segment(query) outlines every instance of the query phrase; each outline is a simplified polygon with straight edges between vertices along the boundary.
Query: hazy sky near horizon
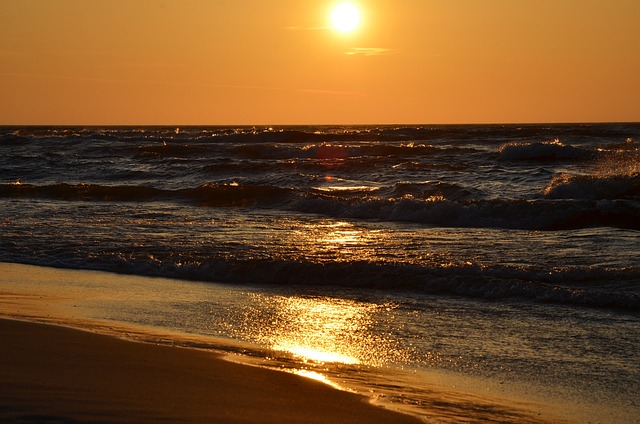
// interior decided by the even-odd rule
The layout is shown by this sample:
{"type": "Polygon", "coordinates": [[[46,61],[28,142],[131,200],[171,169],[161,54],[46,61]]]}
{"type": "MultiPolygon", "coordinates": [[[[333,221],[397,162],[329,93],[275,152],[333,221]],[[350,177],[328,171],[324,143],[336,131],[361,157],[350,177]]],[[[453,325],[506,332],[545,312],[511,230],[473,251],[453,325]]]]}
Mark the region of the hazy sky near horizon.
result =
{"type": "Polygon", "coordinates": [[[353,0],[361,14],[360,26],[353,32],[343,34],[330,26],[330,10],[340,1],[330,0],[0,0],[0,124],[164,124],[168,125],[458,123],[640,121],[640,0],[353,0]]]}

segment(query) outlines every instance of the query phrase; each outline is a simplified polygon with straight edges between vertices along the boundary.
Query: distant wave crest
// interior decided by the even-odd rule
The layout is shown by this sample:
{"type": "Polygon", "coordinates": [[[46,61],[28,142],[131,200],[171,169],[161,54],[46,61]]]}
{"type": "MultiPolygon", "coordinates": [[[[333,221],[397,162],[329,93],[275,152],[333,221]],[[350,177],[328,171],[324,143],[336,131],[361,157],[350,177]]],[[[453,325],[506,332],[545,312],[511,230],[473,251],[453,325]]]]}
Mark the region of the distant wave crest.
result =
{"type": "Polygon", "coordinates": [[[542,161],[565,160],[592,159],[595,155],[594,152],[588,149],[580,148],[564,144],[557,139],[553,141],[528,143],[510,143],[503,145],[499,148],[499,152],[501,159],[509,161],[542,161]]]}
{"type": "Polygon", "coordinates": [[[131,201],[140,202],[160,200],[186,201],[206,206],[218,207],[233,206],[247,206],[262,202],[266,204],[277,201],[287,194],[289,190],[272,186],[250,185],[208,183],[194,188],[170,190],[141,186],[125,186],[121,185],[111,186],[92,184],[70,184],[64,183],[38,186],[29,184],[13,183],[9,184],[0,184],[0,196],[7,197],[21,197],[48,198],[69,201],[131,201]]]}

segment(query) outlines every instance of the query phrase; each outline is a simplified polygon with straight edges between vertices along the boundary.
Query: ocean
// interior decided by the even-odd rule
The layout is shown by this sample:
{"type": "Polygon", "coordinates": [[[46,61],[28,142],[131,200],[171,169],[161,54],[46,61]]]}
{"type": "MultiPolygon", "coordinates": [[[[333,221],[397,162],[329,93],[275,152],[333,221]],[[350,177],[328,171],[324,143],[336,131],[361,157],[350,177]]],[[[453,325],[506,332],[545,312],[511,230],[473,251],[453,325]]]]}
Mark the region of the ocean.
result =
{"type": "MultiPolygon", "coordinates": [[[[382,400],[407,407],[426,418],[435,409],[452,410],[428,397],[434,374],[443,376],[440,384],[506,396],[515,391],[537,402],[559,403],[559,416],[605,422],[637,422],[640,408],[640,124],[214,127],[0,127],[0,262],[97,271],[158,278],[155,296],[96,307],[95,316],[245,344],[244,353],[264,365],[314,374],[347,388],[371,392],[382,400]]],[[[518,421],[506,412],[487,407],[493,421],[518,421]]],[[[462,420],[466,412],[458,401],[458,414],[450,422],[462,420]]]]}

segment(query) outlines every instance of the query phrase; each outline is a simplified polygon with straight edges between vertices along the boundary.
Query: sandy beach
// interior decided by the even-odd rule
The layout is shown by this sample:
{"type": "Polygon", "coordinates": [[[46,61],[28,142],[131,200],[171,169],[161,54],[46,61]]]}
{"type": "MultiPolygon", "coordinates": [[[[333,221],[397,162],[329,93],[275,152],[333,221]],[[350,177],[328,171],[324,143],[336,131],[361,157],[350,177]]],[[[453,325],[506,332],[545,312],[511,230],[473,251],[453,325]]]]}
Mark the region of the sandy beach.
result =
{"type": "Polygon", "coordinates": [[[128,292],[123,285],[111,286],[118,281],[131,281],[130,277],[83,271],[73,271],[0,263],[0,337],[3,341],[0,348],[0,423],[37,422],[60,423],[92,422],[107,423],[127,422],[270,423],[420,423],[416,418],[372,405],[367,397],[334,388],[322,382],[292,374],[226,360],[224,352],[175,346],[171,341],[189,340],[189,335],[158,333],[150,328],[132,326],[125,323],[91,318],[91,310],[118,297],[134,297],[135,283],[128,292]],[[119,287],[120,293],[105,289],[119,287]]]}
{"type": "Polygon", "coordinates": [[[63,327],[2,319],[0,323],[0,335],[3,341],[0,356],[0,422],[189,422],[230,423],[413,423],[416,419],[367,404],[364,397],[330,388],[321,383],[289,374],[229,362],[210,352],[132,342],[63,327]]]}

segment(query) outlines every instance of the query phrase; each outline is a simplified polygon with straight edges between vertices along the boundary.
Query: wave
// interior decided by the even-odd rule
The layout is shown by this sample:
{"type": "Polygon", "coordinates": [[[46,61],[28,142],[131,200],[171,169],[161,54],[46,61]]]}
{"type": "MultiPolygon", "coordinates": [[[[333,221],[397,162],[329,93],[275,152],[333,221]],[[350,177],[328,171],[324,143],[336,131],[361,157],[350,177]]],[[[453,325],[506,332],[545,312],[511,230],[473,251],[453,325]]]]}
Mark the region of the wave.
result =
{"type": "Polygon", "coordinates": [[[564,144],[557,140],[546,142],[522,143],[510,143],[503,145],[499,148],[499,154],[501,159],[509,161],[546,161],[569,160],[583,160],[595,158],[595,153],[589,149],[576,147],[564,144]]]}
{"type": "Polygon", "coordinates": [[[571,139],[618,138],[622,140],[638,134],[638,124],[628,123],[622,124],[547,124],[437,125],[398,126],[390,125],[334,126],[298,126],[264,127],[247,126],[231,127],[207,126],[190,126],[177,128],[173,126],[158,126],[136,127],[131,126],[83,127],[38,126],[26,127],[0,127],[0,145],[17,141],[45,141],[74,140],[82,142],[89,140],[123,141],[128,144],[140,141],[206,141],[240,143],[308,143],[362,141],[415,141],[438,140],[460,141],[466,143],[470,141],[492,144],[503,144],[513,139],[526,140],[564,138],[571,139]]]}
{"type": "Polygon", "coordinates": [[[142,145],[135,148],[135,152],[143,156],[154,157],[182,157],[203,156],[207,156],[214,152],[214,146],[182,143],[161,143],[163,144],[142,145]]]}
{"type": "MultiPolygon", "coordinates": [[[[391,187],[350,185],[347,180],[307,190],[275,186],[267,184],[209,183],[192,188],[171,190],[140,186],[108,186],[92,184],[59,184],[38,186],[18,183],[0,184],[0,196],[18,198],[47,198],[65,201],[110,201],[141,202],[162,201],[181,202],[208,207],[246,207],[271,208],[343,218],[418,223],[430,226],[445,227],[492,228],[539,230],[561,230],[604,226],[640,230],[640,203],[633,199],[554,199],[551,193],[548,199],[525,200],[501,199],[479,199],[482,193],[452,184],[435,181],[424,183],[398,183],[391,187]]],[[[632,178],[632,188],[637,191],[640,186],[639,176],[632,178]]],[[[578,183],[568,183],[568,191],[576,184],[581,187],[580,179],[578,183]]]]}
{"type": "Polygon", "coordinates": [[[372,144],[346,144],[332,142],[334,143],[324,143],[306,144],[297,146],[272,144],[243,144],[233,148],[233,153],[240,157],[248,159],[306,159],[329,160],[342,160],[350,158],[371,157],[377,158],[384,157],[422,157],[443,154],[455,154],[476,152],[472,149],[450,148],[437,147],[430,145],[413,143],[401,144],[378,143],[372,144]]]}
{"type": "Polygon", "coordinates": [[[622,200],[580,201],[550,200],[480,200],[454,201],[438,197],[419,199],[409,196],[398,199],[369,199],[350,202],[336,197],[329,198],[308,198],[296,205],[296,210],[342,218],[369,219],[388,221],[418,223],[438,227],[494,228],[534,230],[560,230],[599,227],[608,227],[640,230],[640,203],[622,200]]]}
{"type": "Polygon", "coordinates": [[[640,173],[632,173],[628,175],[576,175],[562,174],[554,177],[550,184],[544,189],[543,193],[545,197],[553,199],[618,199],[631,198],[640,196],[640,173]]]}
{"type": "Polygon", "coordinates": [[[194,188],[167,190],[141,186],[109,186],[93,184],[68,184],[64,183],[40,186],[20,183],[13,183],[9,184],[0,184],[0,196],[18,198],[48,198],[67,201],[129,201],[138,202],[167,200],[186,201],[204,206],[220,207],[231,206],[250,206],[258,204],[265,206],[279,201],[288,194],[290,190],[272,186],[254,185],[240,185],[236,183],[222,184],[207,183],[194,188]]]}
{"type": "Polygon", "coordinates": [[[373,160],[384,158],[421,158],[446,155],[452,156],[478,153],[478,150],[467,147],[443,146],[441,147],[428,144],[410,142],[402,143],[377,141],[373,143],[364,142],[350,143],[332,140],[320,142],[309,142],[297,144],[276,142],[268,143],[256,143],[248,142],[234,143],[164,142],[147,143],[133,147],[129,146],[123,146],[127,153],[131,152],[137,155],[142,159],[158,159],[183,158],[202,159],[224,158],[230,160],[251,160],[255,162],[262,160],[287,160],[296,159],[321,161],[355,159],[368,157],[373,160]]]}
{"type": "MultiPolygon", "coordinates": [[[[126,147],[143,157],[162,158],[199,158],[224,157],[257,160],[313,159],[318,160],[341,160],[366,157],[375,158],[421,158],[451,156],[453,161],[457,161],[462,157],[487,153],[487,147],[443,145],[404,140],[387,140],[378,138],[371,141],[365,140],[352,140],[348,138],[337,138],[333,136],[312,137],[299,143],[286,142],[281,140],[254,142],[245,139],[245,135],[235,143],[166,142],[140,145],[134,148],[126,147]]],[[[498,157],[505,161],[564,161],[587,160],[597,158],[599,153],[588,148],[576,147],[555,141],[551,142],[519,143],[503,144],[498,150],[498,157]]]]}
{"type": "Polygon", "coordinates": [[[456,184],[439,181],[429,181],[418,183],[402,182],[394,184],[391,188],[380,189],[373,193],[378,195],[383,194],[385,198],[397,199],[416,198],[431,201],[445,200],[456,201],[476,199],[483,196],[483,193],[477,190],[466,188],[456,184]]]}
{"type": "Polygon", "coordinates": [[[370,126],[347,127],[341,126],[324,126],[312,127],[298,126],[277,128],[244,126],[244,127],[119,127],[8,127],[0,128],[0,144],[17,142],[42,141],[85,141],[90,140],[123,141],[129,144],[136,141],[158,142],[183,141],[212,141],[216,143],[312,143],[338,141],[404,141],[418,139],[451,131],[443,128],[370,126]]]}
{"type": "Polygon", "coordinates": [[[264,207],[281,203],[291,195],[295,191],[292,189],[281,188],[270,185],[240,185],[236,183],[229,184],[205,184],[193,189],[186,189],[173,192],[182,196],[188,199],[194,200],[202,206],[233,206],[237,207],[254,206],[256,205],[264,207]]]}
{"type": "Polygon", "coordinates": [[[71,184],[63,183],[48,185],[39,185],[25,184],[18,182],[7,184],[0,184],[0,197],[27,198],[49,198],[61,200],[93,200],[116,201],[142,201],[151,200],[162,194],[162,190],[149,187],[133,186],[108,186],[93,184],[71,184]]]}
{"type": "Polygon", "coordinates": [[[519,267],[497,266],[490,267],[467,263],[432,266],[361,261],[315,262],[274,258],[253,259],[223,258],[212,257],[204,259],[181,257],[172,253],[165,257],[158,255],[126,255],[109,252],[103,252],[90,259],[70,256],[40,257],[35,261],[32,256],[25,258],[0,254],[0,260],[66,268],[99,270],[113,272],[220,283],[275,285],[282,287],[306,286],[399,291],[439,295],[451,295],[487,299],[522,299],[545,303],[555,303],[598,308],[610,308],[640,312],[640,299],[637,290],[640,279],[640,268],[624,269],[610,269],[594,267],[555,269],[551,272],[545,269],[530,269],[519,267]],[[618,289],[611,288],[610,281],[616,281],[618,289]]]}

